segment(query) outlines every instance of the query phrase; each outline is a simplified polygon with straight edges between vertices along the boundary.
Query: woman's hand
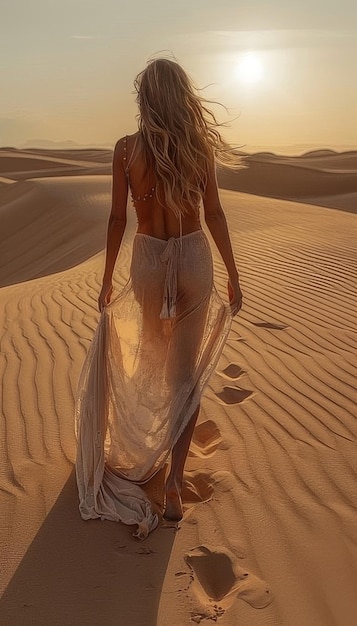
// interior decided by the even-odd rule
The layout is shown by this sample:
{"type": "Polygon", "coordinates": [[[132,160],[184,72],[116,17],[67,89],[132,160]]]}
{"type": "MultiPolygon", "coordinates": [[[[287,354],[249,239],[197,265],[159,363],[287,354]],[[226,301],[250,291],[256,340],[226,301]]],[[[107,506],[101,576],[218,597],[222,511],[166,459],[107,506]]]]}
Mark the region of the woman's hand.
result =
{"type": "Polygon", "coordinates": [[[242,306],[242,301],[243,295],[241,291],[238,278],[233,281],[230,278],[228,281],[228,295],[231,308],[231,312],[234,317],[238,313],[242,306]]]}
{"type": "Polygon", "coordinates": [[[111,281],[109,282],[104,282],[98,299],[98,307],[100,312],[102,312],[103,308],[109,304],[113,289],[112,283],[111,281]]]}

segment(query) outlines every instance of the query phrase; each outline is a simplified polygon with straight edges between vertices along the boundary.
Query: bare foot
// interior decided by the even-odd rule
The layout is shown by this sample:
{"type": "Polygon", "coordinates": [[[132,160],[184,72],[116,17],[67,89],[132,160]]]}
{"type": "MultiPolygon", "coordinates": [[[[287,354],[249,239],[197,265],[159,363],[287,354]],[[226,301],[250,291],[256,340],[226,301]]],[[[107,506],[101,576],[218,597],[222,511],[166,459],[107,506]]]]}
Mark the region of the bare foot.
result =
{"type": "Polygon", "coordinates": [[[175,482],[168,482],[165,489],[166,501],[165,508],[163,516],[165,520],[177,522],[181,520],[183,516],[183,512],[181,494],[181,489],[177,486],[175,482]]]}

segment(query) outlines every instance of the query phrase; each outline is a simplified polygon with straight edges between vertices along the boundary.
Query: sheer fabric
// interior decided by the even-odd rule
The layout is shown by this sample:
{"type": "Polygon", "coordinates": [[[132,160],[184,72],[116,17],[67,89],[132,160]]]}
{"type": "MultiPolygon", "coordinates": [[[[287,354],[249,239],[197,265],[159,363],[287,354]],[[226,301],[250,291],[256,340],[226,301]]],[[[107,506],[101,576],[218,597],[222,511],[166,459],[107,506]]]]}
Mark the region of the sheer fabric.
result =
{"type": "Polygon", "coordinates": [[[117,298],[103,310],[80,377],[76,410],[76,431],[78,442],[76,469],[82,519],[100,518],[138,525],[136,536],[143,538],[158,525],[158,518],[140,484],[146,482],[162,467],[174,445],[182,433],[200,401],[202,391],[219,358],[229,331],[232,317],[229,306],[224,304],[214,287],[212,258],[209,243],[203,231],[199,230],[167,241],[139,233],[134,238],[129,280],[117,298]]]}

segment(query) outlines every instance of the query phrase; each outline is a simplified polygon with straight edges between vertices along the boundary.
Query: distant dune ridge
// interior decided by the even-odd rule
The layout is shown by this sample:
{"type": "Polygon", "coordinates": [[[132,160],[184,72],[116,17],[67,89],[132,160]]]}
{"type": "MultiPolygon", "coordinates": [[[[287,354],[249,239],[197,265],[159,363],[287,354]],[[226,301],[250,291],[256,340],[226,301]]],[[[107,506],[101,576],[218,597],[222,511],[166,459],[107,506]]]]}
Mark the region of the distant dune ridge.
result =
{"type": "Polygon", "coordinates": [[[332,151],[313,151],[299,157],[289,157],[279,156],[269,153],[262,153],[246,157],[247,168],[235,173],[225,170],[219,170],[219,181],[222,188],[271,197],[310,202],[314,204],[357,212],[357,150],[338,154],[332,151]]]}
{"type": "MultiPolygon", "coordinates": [[[[357,152],[314,151],[297,158],[261,153],[247,157],[248,168],[235,173],[219,171],[221,193],[245,298],[217,367],[206,389],[185,472],[184,517],[179,530],[161,526],[142,545],[132,541],[129,529],[113,522],[82,521],[79,515],[73,464],[76,452],[73,411],[80,369],[98,321],[97,301],[103,271],[105,239],[111,198],[111,150],[18,150],[0,148],[0,286],[2,410],[1,535],[1,582],[0,623],[9,626],[79,625],[179,626],[217,621],[224,626],[239,624],[246,626],[355,626],[357,611],[355,584],[357,577],[356,341],[357,261],[356,256],[357,152]]],[[[114,275],[114,298],[127,280],[136,215],[129,201],[128,224],[114,275]]],[[[226,270],[211,239],[217,290],[226,298],[226,270]]],[[[162,506],[162,473],[146,489],[159,511],[162,506]]]]}

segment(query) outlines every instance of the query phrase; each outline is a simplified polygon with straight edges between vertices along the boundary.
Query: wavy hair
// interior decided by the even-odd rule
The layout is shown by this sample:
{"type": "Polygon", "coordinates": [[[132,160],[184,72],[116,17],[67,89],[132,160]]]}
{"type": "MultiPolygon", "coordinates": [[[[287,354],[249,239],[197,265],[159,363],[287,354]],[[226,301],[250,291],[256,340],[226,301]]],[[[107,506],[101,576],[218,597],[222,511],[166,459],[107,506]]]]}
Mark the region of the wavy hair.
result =
{"type": "Polygon", "coordinates": [[[208,169],[213,159],[219,164],[235,169],[244,167],[242,157],[232,151],[231,147],[222,137],[217,128],[225,124],[219,124],[214,114],[205,105],[213,102],[205,99],[196,93],[196,89],[191,79],[178,63],[167,59],[162,58],[149,61],[146,68],[135,77],[134,85],[137,95],[136,100],[139,110],[139,131],[143,141],[144,155],[148,171],[154,171],[157,185],[157,197],[160,203],[172,210],[177,217],[188,212],[188,205],[195,206],[199,203],[207,185],[208,169]]]}

